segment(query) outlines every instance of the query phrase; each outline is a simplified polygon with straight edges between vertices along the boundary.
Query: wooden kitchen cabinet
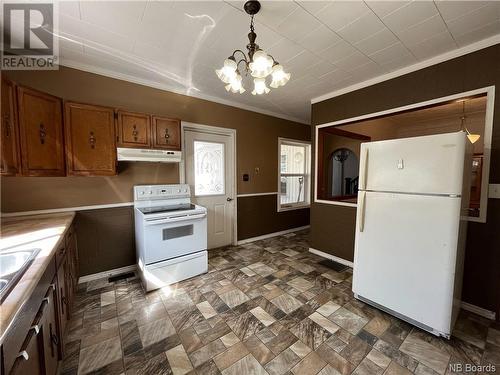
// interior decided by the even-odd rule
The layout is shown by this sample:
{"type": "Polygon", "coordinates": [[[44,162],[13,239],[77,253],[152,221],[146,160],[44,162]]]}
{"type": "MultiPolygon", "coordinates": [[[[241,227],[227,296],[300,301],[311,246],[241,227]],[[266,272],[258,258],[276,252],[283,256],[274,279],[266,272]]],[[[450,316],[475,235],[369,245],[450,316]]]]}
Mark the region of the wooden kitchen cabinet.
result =
{"type": "Polygon", "coordinates": [[[4,334],[3,341],[0,346],[0,369],[2,374],[56,375],[61,361],[64,357],[64,336],[71,311],[71,302],[75,293],[78,276],[78,262],[76,237],[74,225],[70,225],[63,238],[59,241],[58,246],[32,293],[27,299],[7,330],[4,334]]]}
{"type": "Polygon", "coordinates": [[[55,375],[57,372],[58,363],[60,356],[59,343],[60,345],[60,335],[58,327],[56,281],[56,279],[47,292],[44,302],[46,304],[44,312],[43,333],[44,362],[45,375],[55,375]]]}
{"type": "Polygon", "coordinates": [[[22,87],[17,87],[17,94],[21,156],[22,174],[26,176],[65,176],[64,145],[62,114],[62,103],[61,99],[38,91],[22,87]]]}
{"type": "Polygon", "coordinates": [[[19,135],[17,117],[16,88],[13,82],[2,76],[1,85],[1,136],[0,134],[1,146],[0,175],[9,176],[20,174],[21,170],[20,165],[19,142],[19,135]]]}
{"type": "Polygon", "coordinates": [[[115,175],[117,158],[116,151],[114,117],[114,110],[111,108],[71,102],[65,104],[65,133],[66,139],[67,173],[69,175],[88,176],[93,175],[115,175]]]}
{"type": "MultiPolygon", "coordinates": [[[[71,296],[75,293],[77,289],[78,279],[78,255],[76,239],[76,233],[73,224],[69,229],[66,238],[66,247],[68,254],[67,256],[68,258],[70,273],[70,283],[72,295],[71,296]]],[[[71,302],[73,300],[71,297],[71,302]]]]}
{"type": "Polygon", "coordinates": [[[181,124],[180,120],[167,118],[165,117],[153,116],[152,119],[153,145],[153,149],[181,150],[181,124]]]}
{"type": "Polygon", "coordinates": [[[57,319],[56,284],[51,284],[42,301],[33,323],[26,337],[19,353],[14,363],[11,374],[34,374],[55,375],[57,372],[58,364],[60,357],[59,349],[60,341],[60,336],[57,319]]]}
{"type": "Polygon", "coordinates": [[[120,147],[143,148],[150,148],[152,143],[151,138],[151,117],[147,114],[128,112],[120,110],[117,113],[117,146],[120,147]]]}
{"type": "Polygon", "coordinates": [[[14,375],[26,375],[24,374],[34,375],[45,374],[44,368],[43,347],[43,337],[33,329],[30,329],[26,337],[10,373],[14,375]]]}
{"type": "Polygon", "coordinates": [[[68,274],[67,271],[67,262],[65,257],[62,261],[57,270],[57,277],[58,299],[58,311],[60,326],[60,331],[62,337],[66,331],[67,322],[69,318],[69,301],[67,291],[67,285],[66,278],[68,274]]]}

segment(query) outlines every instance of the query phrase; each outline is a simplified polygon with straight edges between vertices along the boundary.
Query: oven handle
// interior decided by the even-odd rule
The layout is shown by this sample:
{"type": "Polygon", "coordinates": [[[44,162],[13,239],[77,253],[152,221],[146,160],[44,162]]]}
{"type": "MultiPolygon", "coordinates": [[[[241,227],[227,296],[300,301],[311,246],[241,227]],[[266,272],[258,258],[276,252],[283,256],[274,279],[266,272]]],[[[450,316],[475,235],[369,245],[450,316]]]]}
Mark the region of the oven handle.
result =
{"type": "Polygon", "coordinates": [[[202,213],[204,214],[189,215],[175,218],[162,219],[154,220],[146,220],[144,224],[148,225],[167,224],[177,222],[200,219],[207,217],[206,213],[202,213]]]}

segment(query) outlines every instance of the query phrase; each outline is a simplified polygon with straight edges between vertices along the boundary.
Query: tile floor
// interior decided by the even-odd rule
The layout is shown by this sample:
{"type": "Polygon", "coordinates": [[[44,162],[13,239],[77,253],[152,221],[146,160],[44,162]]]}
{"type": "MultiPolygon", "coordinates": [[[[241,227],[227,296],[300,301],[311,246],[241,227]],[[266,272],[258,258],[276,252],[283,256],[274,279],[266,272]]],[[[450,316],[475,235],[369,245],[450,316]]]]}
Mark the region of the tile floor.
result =
{"type": "Polygon", "coordinates": [[[437,338],[354,299],[351,290],[352,271],[336,272],[317,264],[322,259],[308,252],[307,231],[294,235],[282,236],[249,244],[210,251],[209,273],[148,294],[144,293],[138,280],[132,279],[109,283],[106,279],[80,284],[66,345],[66,356],[60,374],[217,374],[230,375],[259,374],[319,374],[323,375],[354,374],[450,374],[450,364],[495,364],[500,373],[500,325],[471,314],[462,313],[451,341],[437,338]]]}

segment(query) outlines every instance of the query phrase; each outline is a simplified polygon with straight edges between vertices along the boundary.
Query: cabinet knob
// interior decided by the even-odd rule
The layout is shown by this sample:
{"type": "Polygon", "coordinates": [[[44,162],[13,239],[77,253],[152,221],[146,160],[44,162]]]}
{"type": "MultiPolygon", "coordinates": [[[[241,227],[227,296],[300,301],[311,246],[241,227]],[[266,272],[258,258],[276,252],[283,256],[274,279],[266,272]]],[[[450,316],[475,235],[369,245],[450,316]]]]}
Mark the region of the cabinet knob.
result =
{"type": "Polygon", "coordinates": [[[94,149],[95,149],[96,139],[95,135],[94,137],[94,132],[92,131],[90,131],[89,138],[89,143],[91,148],[94,149]]]}
{"type": "Polygon", "coordinates": [[[39,133],[40,141],[42,145],[45,143],[46,131],[45,127],[43,123],[40,123],[39,128],[39,133]]]}
{"type": "Polygon", "coordinates": [[[133,128],[132,135],[134,136],[134,140],[137,141],[139,132],[138,133],[137,127],[134,123],[133,128]]]}
{"type": "Polygon", "coordinates": [[[5,126],[4,124],[5,130],[5,136],[6,138],[10,138],[11,134],[11,128],[10,119],[9,115],[5,115],[4,118],[5,126]]]}

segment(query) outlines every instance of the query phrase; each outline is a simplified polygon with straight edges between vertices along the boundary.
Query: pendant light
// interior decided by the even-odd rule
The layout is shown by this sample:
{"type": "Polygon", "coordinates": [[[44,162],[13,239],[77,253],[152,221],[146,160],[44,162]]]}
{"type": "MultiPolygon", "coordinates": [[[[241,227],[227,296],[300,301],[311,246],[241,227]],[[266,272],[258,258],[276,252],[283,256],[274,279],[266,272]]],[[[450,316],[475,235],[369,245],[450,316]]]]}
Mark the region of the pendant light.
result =
{"type": "Polygon", "coordinates": [[[466,102],[465,98],[462,102],[463,104],[462,108],[461,127],[462,130],[466,131],[469,141],[473,144],[477,141],[479,140],[480,136],[479,134],[474,134],[470,133],[465,124],[466,120],[465,107],[465,100],[466,102]]]}

